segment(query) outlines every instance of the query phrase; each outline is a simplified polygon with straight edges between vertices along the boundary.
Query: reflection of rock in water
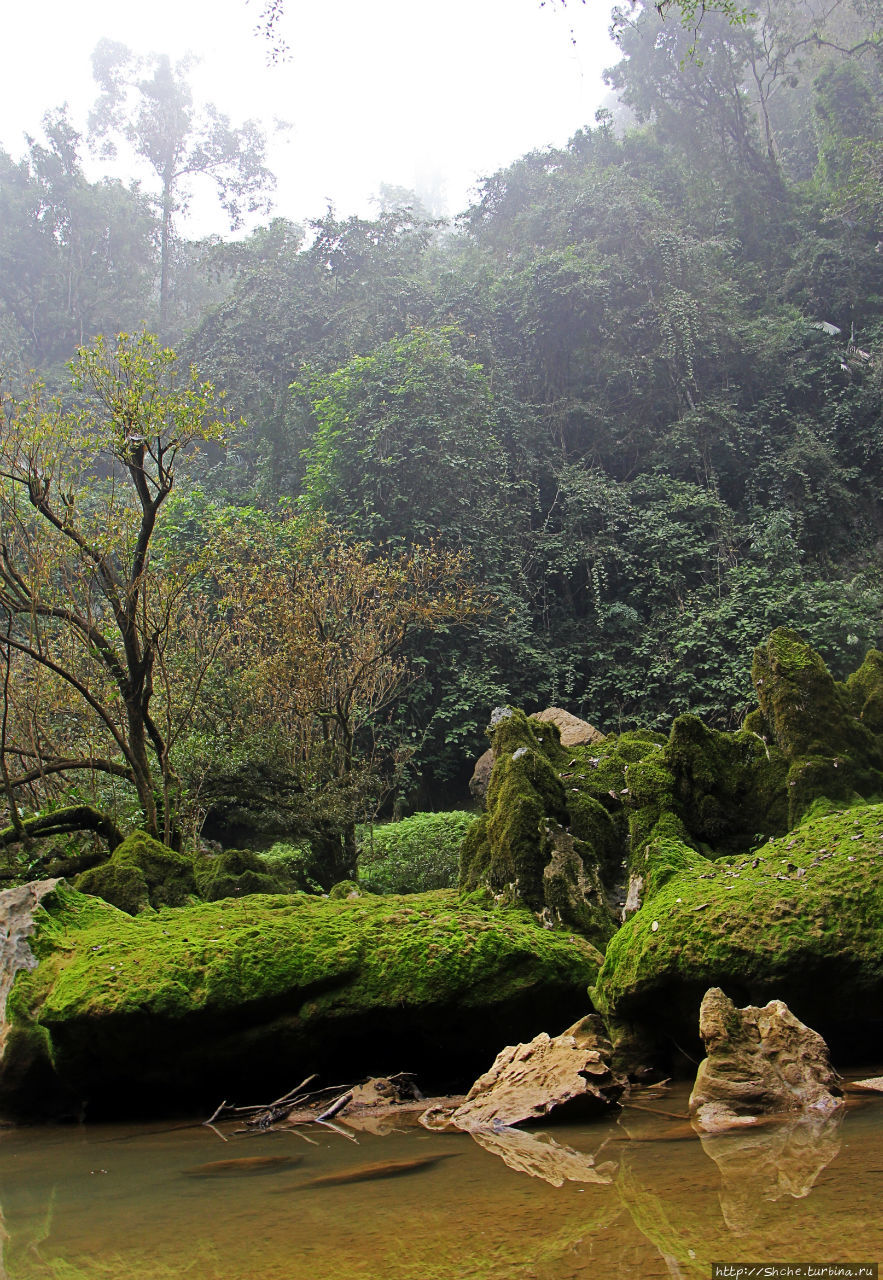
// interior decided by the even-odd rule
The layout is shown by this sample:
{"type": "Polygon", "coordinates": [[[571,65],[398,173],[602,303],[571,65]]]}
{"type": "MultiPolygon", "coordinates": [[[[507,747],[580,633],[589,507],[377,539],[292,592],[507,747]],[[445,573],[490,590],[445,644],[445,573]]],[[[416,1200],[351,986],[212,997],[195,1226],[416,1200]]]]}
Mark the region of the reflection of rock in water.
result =
{"type": "Polygon", "coordinates": [[[843,1111],[831,1116],[801,1118],[752,1131],[740,1131],[716,1135],[700,1135],[703,1150],[717,1165],[721,1175],[720,1204],[726,1224],[732,1231],[743,1231],[755,1225],[764,1213],[764,1205],[788,1196],[802,1198],[808,1195],[821,1171],[835,1159],[840,1149],[840,1129],[843,1111]]]}
{"type": "Polygon", "coordinates": [[[616,1163],[607,1161],[596,1167],[593,1155],[562,1146],[546,1135],[531,1134],[512,1128],[503,1128],[495,1130],[486,1129],[469,1131],[475,1142],[484,1149],[502,1159],[506,1165],[516,1171],[541,1179],[558,1188],[566,1181],[602,1184],[610,1184],[616,1171],[616,1163]]]}

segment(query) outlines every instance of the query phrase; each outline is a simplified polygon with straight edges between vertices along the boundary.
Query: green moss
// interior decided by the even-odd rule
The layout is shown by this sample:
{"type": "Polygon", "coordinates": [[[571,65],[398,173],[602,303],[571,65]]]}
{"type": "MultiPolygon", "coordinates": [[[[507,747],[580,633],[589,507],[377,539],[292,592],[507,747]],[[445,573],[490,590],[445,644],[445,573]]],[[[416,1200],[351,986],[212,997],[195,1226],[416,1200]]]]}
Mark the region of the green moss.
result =
{"type": "Polygon", "coordinates": [[[848,678],[843,689],[849,707],[853,714],[875,735],[883,735],[883,653],[873,650],[868,652],[861,667],[848,678]]]}
{"type": "Polygon", "coordinates": [[[788,824],[793,826],[816,798],[825,794],[835,801],[847,801],[854,791],[867,799],[883,793],[883,744],[879,737],[878,704],[881,700],[881,656],[874,650],[844,686],[836,684],[821,659],[796,633],[779,629],[755,653],[752,675],[769,738],[789,760],[788,793],[788,824]]]}
{"type": "Polygon", "coordinates": [[[514,710],[494,728],[491,737],[496,758],[488,789],[486,814],[468,833],[461,852],[460,884],[466,891],[485,882],[495,893],[506,893],[528,905],[534,912],[543,910],[543,871],[551,855],[548,823],[568,824],[569,816],[562,783],[556,772],[555,765],[563,766],[565,755],[560,746],[560,736],[555,725],[529,720],[522,711],[514,710]]]}
{"type": "Polygon", "coordinates": [[[239,897],[250,894],[270,894],[286,892],[289,887],[282,877],[273,874],[264,859],[258,854],[248,850],[232,849],[215,856],[199,858],[194,867],[196,888],[200,897],[207,901],[216,901],[229,897],[239,897]]]}
{"type": "Polygon", "coordinates": [[[75,882],[76,888],[83,893],[97,896],[130,915],[135,915],[151,906],[147,880],[139,867],[131,865],[122,865],[111,860],[80,875],[75,882]]]}
{"type": "MultiPolygon", "coordinates": [[[[599,771],[601,758],[590,756],[588,748],[562,748],[558,728],[512,709],[490,732],[496,758],[488,789],[486,813],[468,830],[460,852],[460,887],[467,892],[485,885],[497,899],[525,905],[548,925],[576,930],[602,947],[614,930],[605,890],[604,877],[615,879],[621,862],[623,822],[612,815],[620,803],[604,793],[599,771]]],[[[624,756],[614,767],[621,776],[626,764],[624,756]]]]}
{"type": "Polygon", "coordinates": [[[142,831],[134,831],[114,851],[109,862],[80,876],[76,882],[77,890],[101,897],[128,912],[142,910],[147,905],[154,907],[183,905],[196,891],[193,863],[189,858],[170,849],[142,831]],[[146,888],[147,900],[145,903],[142,882],[146,888]]]}
{"type": "Polygon", "coordinates": [[[336,901],[357,898],[363,895],[363,891],[355,880],[343,880],[332,886],[328,893],[329,900],[336,901]]]}
{"type": "Polygon", "coordinates": [[[675,720],[664,754],[664,761],[673,778],[672,797],[673,805],[692,841],[720,852],[744,848],[763,836],[780,834],[787,831],[786,760],[776,746],[769,747],[755,732],[744,729],[733,734],[709,729],[696,716],[684,715],[675,720]]]}
{"type": "MultiPolygon", "coordinates": [[[[316,1059],[333,1054],[348,1019],[359,1041],[381,1016],[392,1022],[422,1015],[422,1034],[443,1038],[442,1009],[452,1024],[456,1043],[471,1009],[477,1025],[515,1007],[539,1011],[547,1001],[575,1016],[584,1008],[586,985],[596,977],[601,954],[581,938],[542,930],[524,911],[488,911],[460,901],[454,891],[397,897],[329,901],[302,895],[233,899],[130,917],[101,901],[60,886],[38,911],[35,944],[40,966],[17,976],[9,1006],[13,1025],[33,1039],[35,1030],[44,1037],[42,1052],[66,1087],[92,1096],[110,1080],[116,1089],[153,1072],[186,1076],[185,1057],[196,1079],[206,1070],[221,1071],[211,1053],[235,1058],[242,1073],[253,1072],[255,1048],[316,1059]]],[[[17,1064],[6,1054],[0,1080],[0,1098],[16,1100],[17,1064]]]]}
{"type": "Polygon", "coordinates": [[[883,806],[865,806],[806,822],[787,836],[767,842],[755,853],[706,862],[689,849],[661,845],[650,862],[649,893],[644,905],[611,940],[593,997],[598,1008],[616,1018],[658,1022],[660,1009],[671,1019],[670,1034],[695,1034],[700,997],[709,986],[720,985],[736,998],[762,1002],[774,996],[787,1000],[796,1014],[815,1027],[865,1017],[883,999],[883,806]]]}

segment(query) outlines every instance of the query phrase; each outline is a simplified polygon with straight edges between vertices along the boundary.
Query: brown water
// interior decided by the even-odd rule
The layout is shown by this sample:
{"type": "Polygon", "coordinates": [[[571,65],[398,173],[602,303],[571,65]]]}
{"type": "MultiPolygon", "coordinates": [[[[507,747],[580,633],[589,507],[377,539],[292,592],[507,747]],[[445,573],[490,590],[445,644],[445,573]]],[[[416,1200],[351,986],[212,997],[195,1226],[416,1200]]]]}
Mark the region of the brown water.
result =
{"type": "Polygon", "coordinates": [[[616,1121],[530,1133],[504,1133],[484,1138],[430,1133],[400,1122],[375,1122],[376,1132],[317,1128],[276,1134],[220,1137],[205,1127],[130,1126],[1,1130],[0,1135],[0,1232],[3,1280],[437,1280],[590,1280],[710,1277],[712,1261],[883,1261],[883,1095],[856,1104],[841,1121],[790,1124],[746,1135],[699,1139],[682,1119],[687,1090],[676,1089],[659,1100],[628,1108],[616,1121]],[[309,1188],[309,1181],[379,1165],[386,1176],[309,1188]],[[263,1165],[200,1170],[207,1162],[263,1159],[263,1165]]]}

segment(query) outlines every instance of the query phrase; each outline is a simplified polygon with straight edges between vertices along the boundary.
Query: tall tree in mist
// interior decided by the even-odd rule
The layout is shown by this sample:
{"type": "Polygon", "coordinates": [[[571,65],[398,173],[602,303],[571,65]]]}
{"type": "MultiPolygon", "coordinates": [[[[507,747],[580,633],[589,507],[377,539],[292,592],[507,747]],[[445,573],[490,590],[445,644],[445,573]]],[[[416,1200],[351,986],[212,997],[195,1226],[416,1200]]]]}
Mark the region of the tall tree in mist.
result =
{"type": "Polygon", "coordinates": [[[241,226],[247,213],[268,212],[275,179],[265,162],[266,136],[253,120],[236,128],[212,104],[196,108],[186,77],[190,65],[187,60],[173,64],[166,54],[139,58],[121,44],[104,39],[93,52],[93,74],[101,91],[90,118],[90,129],[104,156],[113,158],[120,140],[152,168],[159,183],[158,201],[161,224],[160,325],[164,334],[168,329],[175,216],[187,210],[197,178],[210,181],[233,229],[241,226]]]}

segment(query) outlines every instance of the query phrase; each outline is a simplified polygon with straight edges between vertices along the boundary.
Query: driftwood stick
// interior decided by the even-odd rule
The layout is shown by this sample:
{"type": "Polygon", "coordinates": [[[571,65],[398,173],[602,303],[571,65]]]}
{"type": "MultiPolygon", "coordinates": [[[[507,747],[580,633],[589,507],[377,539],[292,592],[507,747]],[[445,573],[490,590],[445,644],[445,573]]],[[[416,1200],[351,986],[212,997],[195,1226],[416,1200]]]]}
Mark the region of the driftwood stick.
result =
{"type": "Polygon", "coordinates": [[[206,1126],[212,1126],[214,1121],[215,1121],[226,1106],[226,1100],[224,1100],[217,1108],[210,1118],[202,1123],[206,1126]]]}
{"type": "Polygon", "coordinates": [[[304,1079],[301,1083],[281,1097],[268,1104],[264,1109],[268,1110],[272,1108],[286,1103],[291,1099],[296,1097],[310,1083],[317,1078],[317,1074],[313,1073],[304,1079]]]}
{"type": "Polygon", "coordinates": [[[230,1141],[216,1126],[209,1121],[203,1122],[204,1126],[209,1128],[220,1138],[225,1142],[230,1141]]]}
{"type": "Polygon", "coordinates": [[[352,1092],[351,1090],[339,1096],[325,1111],[316,1117],[316,1122],[326,1122],[339,1113],[352,1099],[352,1092]]]}

